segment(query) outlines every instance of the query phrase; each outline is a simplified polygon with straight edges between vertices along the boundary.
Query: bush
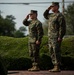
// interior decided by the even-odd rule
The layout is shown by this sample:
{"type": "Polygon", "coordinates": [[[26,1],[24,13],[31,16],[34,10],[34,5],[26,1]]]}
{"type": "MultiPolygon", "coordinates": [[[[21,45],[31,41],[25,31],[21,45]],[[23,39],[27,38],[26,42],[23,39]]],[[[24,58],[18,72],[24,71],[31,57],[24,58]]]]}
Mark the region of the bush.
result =
{"type": "Polygon", "coordinates": [[[74,58],[73,58],[66,56],[62,56],[62,60],[61,69],[68,70],[74,70],[74,58]]]}
{"type": "Polygon", "coordinates": [[[7,75],[7,70],[3,60],[0,55],[0,75],[7,75]]]}
{"type": "Polygon", "coordinates": [[[0,55],[3,57],[18,58],[23,57],[28,57],[28,42],[26,41],[28,41],[27,37],[23,38],[18,38],[6,37],[2,37],[1,35],[0,40],[0,55]]]}
{"type": "MultiPolygon", "coordinates": [[[[22,38],[18,38],[6,37],[0,36],[0,54],[4,60],[4,61],[6,64],[7,69],[10,70],[14,70],[12,69],[17,70],[25,70],[31,67],[32,66],[31,63],[32,63],[29,56],[28,45],[28,37],[22,38]]],[[[71,38],[65,38],[62,43],[61,49],[62,61],[61,69],[65,69],[68,70],[66,69],[74,70],[74,65],[73,67],[74,63],[74,45],[73,47],[74,43],[74,37],[69,37],[71,38]]],[[[42,43],[40,49],[40,65],[39,65],[42,70],[46,70],[51,68],[53,67],[50,56],[49,57],[50,53],[49,55],[48,43],[48,39],[45,35],[42,40],[42,43]]]]}
{"type": "Polygon", "coordinates": [[[62,51],[62,56],[66,56],[74,58],[74,37],[70,37],[68,38],[67,38],[63,40],[61,50],[62,48],[61,53],[62,51]]]}
{"type": "Polygon", "coordinates": [[[28,58],[20,57],[22,58],[4,58],[5,61],[7,65],[5,66],[9,69],[7,70],[25,70],[31,67],[32,65],[31,64],[31,60],[28,58]]]}
{"type": "Polygon", "coordinates": [[[51,59],[48,55],[44,54],[43,53],[40,57],[40,65],[39,65],[41,70],[45,70],[50,69],[54,66],[53,65],[51,61],[51,59]]]}

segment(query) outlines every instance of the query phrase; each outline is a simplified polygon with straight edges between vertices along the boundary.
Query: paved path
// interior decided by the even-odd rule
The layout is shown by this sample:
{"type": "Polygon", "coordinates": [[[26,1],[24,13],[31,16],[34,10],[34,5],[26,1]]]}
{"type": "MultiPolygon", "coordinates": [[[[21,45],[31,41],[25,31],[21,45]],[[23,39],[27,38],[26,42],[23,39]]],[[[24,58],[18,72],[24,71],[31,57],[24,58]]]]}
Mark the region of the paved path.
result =
{"type": "Polygon", "coordinates": [[[35,72],[23,71],[8,71],[8,75],[74,75],[74,71],[64,71],[52,73],[48,71],[41,71],[35,72]]]}

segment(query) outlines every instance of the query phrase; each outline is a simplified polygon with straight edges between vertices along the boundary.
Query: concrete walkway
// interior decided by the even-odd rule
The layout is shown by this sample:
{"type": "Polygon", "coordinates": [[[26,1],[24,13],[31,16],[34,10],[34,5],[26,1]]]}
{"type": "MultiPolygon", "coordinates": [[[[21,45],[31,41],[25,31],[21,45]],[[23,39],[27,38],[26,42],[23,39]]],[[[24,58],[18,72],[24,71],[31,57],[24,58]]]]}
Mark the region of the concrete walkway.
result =
{"type": "Polygon", "coordinates": [[[48,71],[38,71],[34,72],[26,71],[8,71],[8,75],[74,75],[74,71],[65,71],[57,72],[53,73],[48,71]]]}

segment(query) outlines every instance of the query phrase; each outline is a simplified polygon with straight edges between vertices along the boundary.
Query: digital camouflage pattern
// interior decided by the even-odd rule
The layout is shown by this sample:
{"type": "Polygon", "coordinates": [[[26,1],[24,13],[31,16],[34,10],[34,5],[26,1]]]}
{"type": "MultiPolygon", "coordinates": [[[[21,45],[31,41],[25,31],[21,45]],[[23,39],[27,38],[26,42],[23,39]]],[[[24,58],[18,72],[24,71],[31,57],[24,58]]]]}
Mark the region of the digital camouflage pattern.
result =
{"type": "Polygon", "coordinates": [[[38,65],[39,59],[39,51],[42,37],[43,37],[43,31],[42,24],[38,19],[34,20],[27,21],[26,18],[23,22],[24,25],[29,26],[29,51],[31,58],[32,56],[33,65],[38,65]],[[37,39],[40,43],[39,45],[36,45],[36,43],[37,39]]]}
{"type": "Polygon", "coordinates": [[[65,27],[66,29],[65,25],[65,21],[64,16],[60,13],[54,14],[56,13],[52,14],[48,16],[49,20],[48,23],[49,21],[48,30],[48,36],[52,38],[59,38],[57,37],[63,38],[64,35],[66,30],[65,27]]]}
{"type": "Polygon", "coordinates": [[[24,25],[29,26],[29,42],[31,43],[35,43],[38,39],[38,41],[42,41],[41,40],[43,36],[43,31],[42,24],[39,20],[35,20],[31,21],[33,20],[27,21],[26,18],[23,22],[24,25]]]}
{"type": "Polygon", "coordinates": [[[62,15],[63,14],[58,11],[58,13],[49,13],[49,10],[47,10],[44,12],[44,16],[47,20],[48,18],[48,35],[49,41],[48,39],[49,44],[49,48],[52,60],[53,64],[56,65],[60,63],[60,59],[61,55],[60,52],[60,48],[62,40],[61,40],[59,43],[58,38],[61,38],[62,39],[65,34],[66,30],[66,25],[64,16],[62,15]]]}

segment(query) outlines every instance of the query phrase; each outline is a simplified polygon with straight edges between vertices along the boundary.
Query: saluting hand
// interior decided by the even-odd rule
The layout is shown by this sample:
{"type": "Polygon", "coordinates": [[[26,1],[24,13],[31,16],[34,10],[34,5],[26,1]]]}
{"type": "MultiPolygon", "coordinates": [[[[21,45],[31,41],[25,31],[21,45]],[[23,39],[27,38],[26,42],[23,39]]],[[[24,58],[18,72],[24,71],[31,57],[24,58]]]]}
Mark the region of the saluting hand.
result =
{"type": "Polygon", "coordinates": [[[29,19],[29,13],[26,17],[26,19],[29,19]]]}
{"type": "Polygon", "coordinates": [[[50,6],[49,8],[48,6],[48,10],[52,10],[50,9],[54,6],[50,6]]]}

